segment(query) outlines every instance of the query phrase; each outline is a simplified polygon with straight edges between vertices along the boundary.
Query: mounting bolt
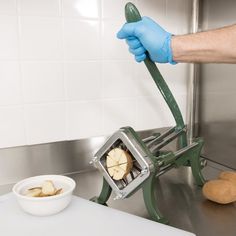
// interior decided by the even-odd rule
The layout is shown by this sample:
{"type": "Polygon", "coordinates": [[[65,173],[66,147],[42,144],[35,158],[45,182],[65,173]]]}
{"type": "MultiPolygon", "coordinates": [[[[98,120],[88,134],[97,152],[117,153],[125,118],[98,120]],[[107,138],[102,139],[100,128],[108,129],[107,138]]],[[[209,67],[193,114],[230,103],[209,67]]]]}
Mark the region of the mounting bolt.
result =
{"type": "Polygon", "coordinates": [[[207,165],[207,160],[202,158],[200,161],[200,165],[202,169],[203,168],[207,165]]]}
{"type": "Polygon", "coordinates": [[[141,170],[140,176],[142,176],[148,173],[148,169],[149,168],[145,167],[141,170]]]}
{"type": "Polygon", "coordinates": [[[125,195],[122,193],[120,193],[116,195],[113,199],[113,200],[117,200],[122,199],[122,197],[125,195]]]}
{"type": "Polygon", "coordinates": [[[159,160],[158,159],[157,164],[159,167],[163,166],[164,162],[163,160],[159,160]]]}
{"type": "Polygon", "coordinates": [[[89,163],[90,165],[91,163],[91,165],[96,163],[98,160],[98,158],[97,157],[93,157],[89,163]]]}

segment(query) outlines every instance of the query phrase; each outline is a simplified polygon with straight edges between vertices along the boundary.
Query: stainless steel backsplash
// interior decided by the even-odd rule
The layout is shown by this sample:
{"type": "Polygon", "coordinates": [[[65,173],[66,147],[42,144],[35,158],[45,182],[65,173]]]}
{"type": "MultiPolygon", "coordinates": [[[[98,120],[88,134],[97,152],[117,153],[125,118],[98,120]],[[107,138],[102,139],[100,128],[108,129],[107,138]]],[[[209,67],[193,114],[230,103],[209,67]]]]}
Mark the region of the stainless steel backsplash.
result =
{"type": "MultiPolygon", "coordinates": [[[[236,108],[235,104],[236,98],[236,65],[218,64],[202,64],[200,71],[200,108],[199,112],[200,118],[200,135],[205,138],[205,142],[204,155],[208,158],[232,168],[236,169],[236,108]]],[[[220,27],[233,24],[236,24],[236,0],[203,0],[203,7],[202,24],[203,30],[220,27]]]]}
{"type": "Polygon", "coordinates": [[[106,139],[106,137],[95,137],[95,138],[73,141],[68,141],[45,144],[28,146],[18,147],[12,148],[0,149],[0,185],[2,185],[14,183],[22,179],[30,176],[46,174],[64,174],[68,173],[79,172],[92,168],[89,164],[89,162],[94,153],[104,142],[106,139]]]}
{"type": "MultiPolygon", "coordinates": [[[[0,149],[0,185],[12,184],[24,178],[36,175],[49,174],[69,174],[87,171],[94,168],[89,163],[91,159],[96,152],[104,143],[108,137],[102,136],[100,137],[95,137],[81,140],[57,142],[53,143],[44,144],[11,148],[0,149]]],[[[154,132],[161,132],[167,128],[162,128],[160,129],[142,131],[138,132],[141,138],[149,136],[154,132]]],[[[175,141],[170,147],[175,147],[175,141]]]]}

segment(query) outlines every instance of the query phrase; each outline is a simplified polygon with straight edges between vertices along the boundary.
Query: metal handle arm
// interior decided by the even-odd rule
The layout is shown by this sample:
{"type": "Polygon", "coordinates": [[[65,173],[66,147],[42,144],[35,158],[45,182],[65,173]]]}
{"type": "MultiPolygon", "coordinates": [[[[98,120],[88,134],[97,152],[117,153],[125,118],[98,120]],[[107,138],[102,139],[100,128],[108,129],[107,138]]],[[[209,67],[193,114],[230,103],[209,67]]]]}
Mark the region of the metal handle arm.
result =
{"type": "MultiPolygon", "coordinates": [[[[176,129],[179,130],[183,129],[185,125],[184,124],[183,118],[177,103],[174,97],[165,81],[162,76],[155,63],[151,61],[147,53],[147,57],[144,61],[144,62],[154,81],[166,102],[175,120],[176,124],[176,129]]],[[[127,3],[125,7],[125,16],[128,23],[140,21],[142,19],[140,14],[138,10],[135,6],[135,5],[131,3],[127,3]]],[[[181,148],[186,146],[187,144],[186,133],[182,133],[180,137],[179,144],[181,148]]]]}

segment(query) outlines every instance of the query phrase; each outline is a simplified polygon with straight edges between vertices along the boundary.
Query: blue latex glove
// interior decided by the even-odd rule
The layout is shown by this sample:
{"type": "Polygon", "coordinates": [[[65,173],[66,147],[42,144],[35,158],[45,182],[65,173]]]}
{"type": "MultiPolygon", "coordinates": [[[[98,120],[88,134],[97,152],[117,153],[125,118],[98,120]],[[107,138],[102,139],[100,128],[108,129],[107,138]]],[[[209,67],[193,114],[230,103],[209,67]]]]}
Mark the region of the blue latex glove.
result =
{"type": "Polygon", "coordinates": [[[135,55],[136,62],[140,62],[146,59],[146,51],[148,52],[150,57],[152,61],[162,63],[166,63],[177,64],[173,60],[171,45],[171,39],[172,35],[166,31],[155,22],[151,19],[147,17],[143,17],[142,20],[134,23],[128,23],[124,24],[120,31],[116,34],[119,39],[126,39],[126,41],[129,46],[129,51],[135,55]]]}

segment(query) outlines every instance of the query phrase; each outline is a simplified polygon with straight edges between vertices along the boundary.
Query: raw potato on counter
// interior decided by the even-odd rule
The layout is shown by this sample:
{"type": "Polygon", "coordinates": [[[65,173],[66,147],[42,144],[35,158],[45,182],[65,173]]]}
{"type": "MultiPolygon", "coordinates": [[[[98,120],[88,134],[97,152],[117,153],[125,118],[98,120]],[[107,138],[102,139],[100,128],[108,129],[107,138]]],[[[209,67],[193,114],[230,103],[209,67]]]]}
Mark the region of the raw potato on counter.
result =
{"type": "Polygon", "coordinates": [[[236,185],[236,172],[226,171],[222,172],[221,173],[219,176],[219,179],[231,181],[232,182],[236,185]]]}
{"type": "Polygon", "coordinates": [[[226,172],[222,172],[219,176],[219,179],[215,180],[208,181],[203,187],[203,195],[208,199],[217,203],[224,204],[226,204],[231,203],[236,201],[236,172],[224,171],[226,172]]]}
{"type": "Polygon", "coordinates": [[[28,189],[27,193],[24,195],[31,197],[47,197],[57,195],[61,193],[62,191],[62,189],[56,189],[52,181],[51,180],[48,180],[44,181],[41,187],[36,187],[28,189]]]}

